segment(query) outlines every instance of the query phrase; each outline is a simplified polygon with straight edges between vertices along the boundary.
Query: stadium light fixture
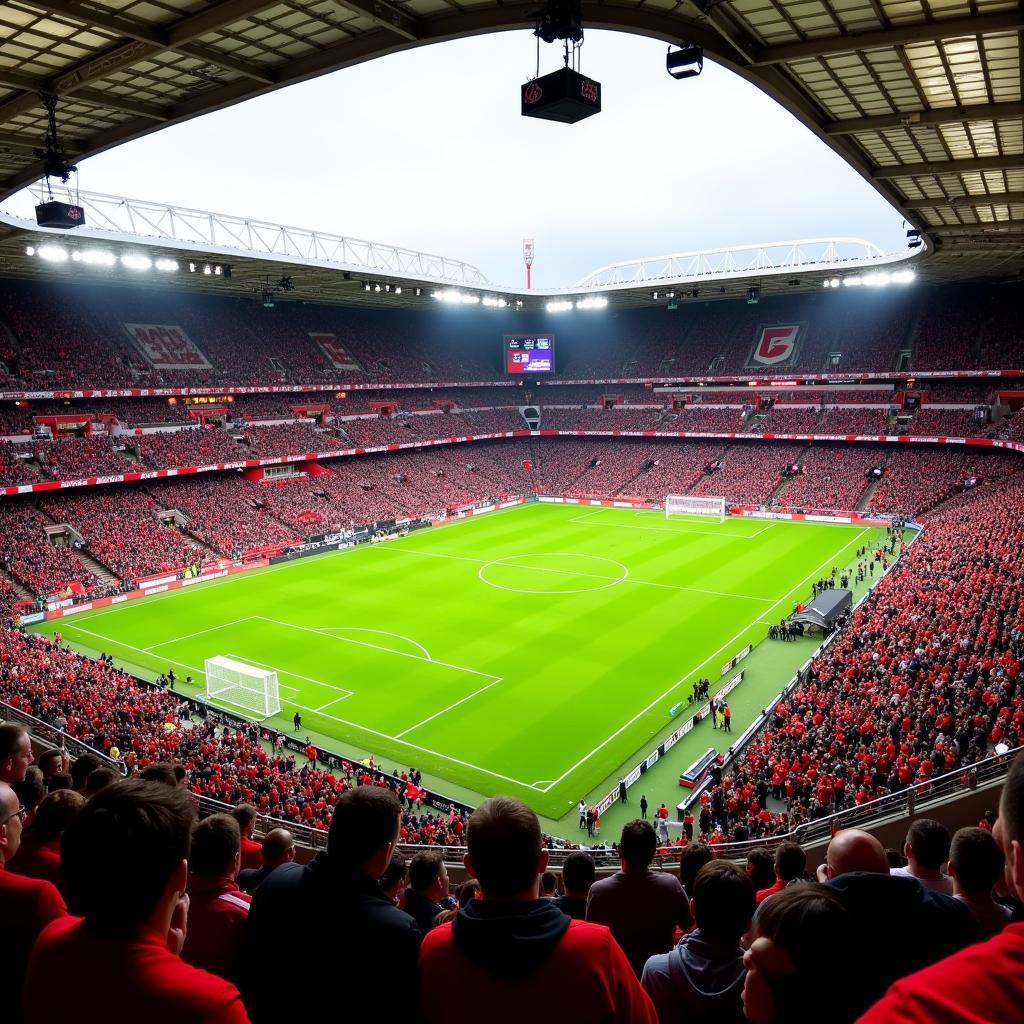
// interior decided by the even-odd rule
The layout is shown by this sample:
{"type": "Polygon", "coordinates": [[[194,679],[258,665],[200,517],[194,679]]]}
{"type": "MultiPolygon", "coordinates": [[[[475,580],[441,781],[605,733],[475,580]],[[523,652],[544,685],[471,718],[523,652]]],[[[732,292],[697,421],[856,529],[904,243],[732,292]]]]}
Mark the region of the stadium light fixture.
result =
{"type": "Polygon", "coordinates": [[[700,45],[689,43],[684,43],[676,50],[672,50],[671,45],[666,56],[666,69],[669,75],[677,80],[700,76],[703,69],[703,50],[700,45]]]}
{"type": "Polygon", "coordinates": [[[36,248],[31,245],[27,245],[25,249],[25,254],[30,257],[35,256],[36,254],[36,248]]]}
{"type": "Polygon", "coordinates": [[[205,264],[203,268],[203,275],[208,276],[212,275],[212,268],[209,264],[205,264]]]}
{"type": "Polygon", "coordinates": [[[576,308],[580,310],[596,310],[606,308],[608,304],[607,298],[600,296],[593,296],[578,300],[575,304],[576,308]]]}
{"type": "Polygon", "coordinates": [[[155,261],[154,265],[157,270],[163,272],[176,272],[179,268],[177,261],[169,258],[159,258],[155,261]]]}
{"type": "Polygon", "coordinates": [[[398,295],[402,294],[402,288],[400,285],[396,285],[394,289],[394,294],[398,295]]]}
{"type": "Polygon", "coordinates": [[[38,254],[41,259],[50,262],[66,262],[69,257],[68,251],[64,247],[56,245],[44,245],[38,249],[38,254]]]}
{"type": "Polygon", "coordinates": [[[381,285],[378,281],[374,286],[373,291],[376,293],[380,293],[382,289],[381,285]]]}
{"type": "Polygon", "coordinates": [[[147,271],[152,268],[152,260],[148,257],[138,254],[125,253],[121,255],[120,260],[121,264],[128,269],[136,271],[147,271]]]}
{"type": "Polygon", "coordinates": [[[916,275],[913,270],[906,269],[894,272],[891,276],[891,280],[893,284],[907,285],[914,282],[916,275]]]}
{"type": "Polygon", "coordinates": [[[369,292],[371,289],[371,285],[369,281],[364,281],[362,285],[364,292],[369,292]]]}
{"type": "Polygon", "coordinates": [[[559,313],[569,311],[573,309],[573,302],[565,300],[555,300],[547,302],[545,309],[549,313],[559,313]]]}
{"type": "Polygon", "coordinates": [[[88,265],[111,267],[115,265],[117,261],[116,257],[113,253],[102,250],[97,250],[87,249],[82,251],[81,256],[81,261],[88,265]]]}
{"type": "Polygon", "coordinates": [[[848,287],[852,287],[861,286],[863,282],[861,277],[858,275],[851,275],[843,278],[843,286],[848,287]]]}
{"type": "Polygon", "coordinates": [[[422,288],[418,287],[415,287],[413,293],[415,297],[422,297],[422,288]]]}

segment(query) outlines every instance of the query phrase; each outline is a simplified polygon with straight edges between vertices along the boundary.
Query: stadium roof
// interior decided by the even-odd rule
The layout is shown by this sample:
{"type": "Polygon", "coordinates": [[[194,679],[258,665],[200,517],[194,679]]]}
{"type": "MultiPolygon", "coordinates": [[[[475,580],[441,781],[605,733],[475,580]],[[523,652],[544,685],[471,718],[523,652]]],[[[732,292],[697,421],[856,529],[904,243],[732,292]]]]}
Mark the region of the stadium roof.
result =
{"type": "MultiPolygon", "coordinates": [[[[1014,276],[1024,270],[1024,123],[1021,102],[1020,35],[1024,14],[1015,0],[766,0],[582,2],[586,27],[626,30],[666,40],[701,43],[708,57],[730,67],[774,97],[852,165],[913,224],[925,230],[936,251],[928,256],[932,277],[971,279],[1014,276]]],[[[0,199],[39,178],[42,170],[36,154],[45,130],[44,95],[59,96],[59,125],[71,159],[77,159],[241,100],[404,48],[502,29],[531,27],[538,2],[506,3],[496,0],[111,0],[104,4],[82,0],[11,0],[0,7],[0,199]]]]}

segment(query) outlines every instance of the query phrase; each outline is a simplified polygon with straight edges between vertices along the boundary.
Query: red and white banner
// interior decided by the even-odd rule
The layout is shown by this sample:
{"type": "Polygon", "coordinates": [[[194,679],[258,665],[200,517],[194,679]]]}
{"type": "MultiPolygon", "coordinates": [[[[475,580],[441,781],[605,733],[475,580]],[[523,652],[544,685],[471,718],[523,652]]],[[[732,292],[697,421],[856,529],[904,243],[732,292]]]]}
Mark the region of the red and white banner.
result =
{"type": "Polygon", "coordinates": [[[360,365],[344,344],[339,341],[334,333],[309,332],[309,336],[336,369],[357,371],[361,369],[360,365]]]}
{"type": "Polygon", "coordinates": [[[136,346],[152,366],[159,369],[200,369],[209,368],[210,364],[205,357],[180,326],[130,323],[125,323],[124,327],[136,346]]]}
{"type": "Polygon", "coordinates": [[[755,344],[748,364],[777,365],[789,362],[793,359],[797,351],[797,343],[801,336],[802,325],[788,325],[758,326],[755,344]]]}

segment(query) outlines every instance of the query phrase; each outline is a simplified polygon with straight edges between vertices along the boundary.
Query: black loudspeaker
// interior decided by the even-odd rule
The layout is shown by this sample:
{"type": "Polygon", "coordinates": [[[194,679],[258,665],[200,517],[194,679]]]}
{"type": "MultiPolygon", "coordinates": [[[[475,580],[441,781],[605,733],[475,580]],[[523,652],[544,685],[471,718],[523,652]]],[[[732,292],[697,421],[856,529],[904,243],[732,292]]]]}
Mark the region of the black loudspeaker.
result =
{"type": "Polygon", "coordinates": [[[566,66],[556,71],[528,82],[521,87],[521,112],[523,116],[535,117],[567,123],[575,123],[601,111],[601,85],[597,81],[590,79],[566,66]]]}
{"type": "Polygon", "coordinates": [[[38,226],[53,228],[70,229],[85,225],[85,216],[84,209],[80,206],[62,203],[57,201],[51,201],[36,206],[36,218],[38,226]]]}

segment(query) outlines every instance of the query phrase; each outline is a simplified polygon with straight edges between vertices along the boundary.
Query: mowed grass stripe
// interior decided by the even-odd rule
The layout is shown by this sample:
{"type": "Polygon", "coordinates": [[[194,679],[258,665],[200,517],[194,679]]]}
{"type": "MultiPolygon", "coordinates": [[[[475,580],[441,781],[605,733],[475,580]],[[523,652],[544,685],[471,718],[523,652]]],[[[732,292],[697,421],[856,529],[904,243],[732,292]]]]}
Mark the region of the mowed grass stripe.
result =
{"type": "MultiPolygon", "coordinates": [[[[688,683],[660,702],[657,698],[714,654],[702,673],[718,681],[718,667],[747,642],[764,637],[762,618],[780,598],[859,534],[847,528],[778,522],[767,532],[762,521],[736,520],[701,527],[655,519],[657,532],[616,529],[639,521],[632,510],[606,509],[582,526],[578,508],[535,504],[379,545],[301,561],[46,625],[73,640],[77,626],[108,639],[84,641],[155,674],[174,661],[200,667],[207,656],[229,653],[276,666],[297,695],[285,703],[282,725],[299,706],[306,726],[486,794],[511,790],[555,818],[669,726],[668,706],[688,693],[688,683]],[[414,657],[338,642],[345,635],[375,643],[374,629],[394,636],[380,644],[414,657]],[[619,571],[612,563],[624,565],[631,578],[661,586],[608,585],[619,571]],[[452,668],[426,668],[420,649],[452,668]],[[497,561],[483,576],[507,588],[500,590],[479,578],[482,565],[497,561]],[[545,794],[529,787],[560,780],[545,794]],[[515,587],[552,593],[517,593],[515,587]]],[[[784,604],[770,616],[775,620],[791,608],[784,604]]]]}

